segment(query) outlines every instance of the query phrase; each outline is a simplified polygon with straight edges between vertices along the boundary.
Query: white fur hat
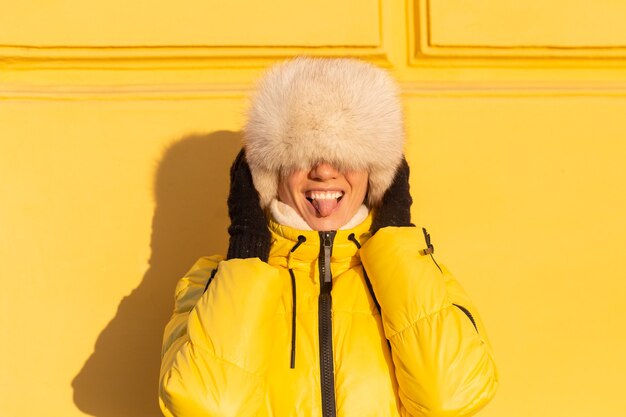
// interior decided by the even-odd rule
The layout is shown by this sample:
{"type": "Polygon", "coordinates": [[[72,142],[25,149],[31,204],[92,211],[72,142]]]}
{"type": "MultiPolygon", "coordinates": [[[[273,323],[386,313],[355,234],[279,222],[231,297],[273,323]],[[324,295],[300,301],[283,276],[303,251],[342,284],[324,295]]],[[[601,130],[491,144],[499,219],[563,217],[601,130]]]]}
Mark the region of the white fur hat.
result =
{"type": "Polygon", "coordinates": [[[244,146],[255,187],[259,193],[262,207],[267,207],[276,196],[279,175],[298,169],[308,169],[323,161],[331,164],[340,170],[367,170],[369,174],[368,204],[372,206],[378,203],[393,180],[395,172],[402,159],[404,139],[404,128],[402,108],[398,95],[398,88],[387,72],[373,65],[356,59],[299,57],[273,66],[260,81],[252,100],[244,130],[244,146]]]}

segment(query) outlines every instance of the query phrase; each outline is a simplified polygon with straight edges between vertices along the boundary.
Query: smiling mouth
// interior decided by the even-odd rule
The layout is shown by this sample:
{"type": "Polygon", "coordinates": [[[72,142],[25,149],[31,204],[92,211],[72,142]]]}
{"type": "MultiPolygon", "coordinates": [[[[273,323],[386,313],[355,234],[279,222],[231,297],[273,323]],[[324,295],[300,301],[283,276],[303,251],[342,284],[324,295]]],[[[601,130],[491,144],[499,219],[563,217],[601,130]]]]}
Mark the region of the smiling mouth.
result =
{"type": "Polygon", "coordinates": [[[313,207],[319,216],[326,217],[332,214],[338,206],[344,195],[344,191],[309,191],[305,193],[305,197],[313,207]]]}

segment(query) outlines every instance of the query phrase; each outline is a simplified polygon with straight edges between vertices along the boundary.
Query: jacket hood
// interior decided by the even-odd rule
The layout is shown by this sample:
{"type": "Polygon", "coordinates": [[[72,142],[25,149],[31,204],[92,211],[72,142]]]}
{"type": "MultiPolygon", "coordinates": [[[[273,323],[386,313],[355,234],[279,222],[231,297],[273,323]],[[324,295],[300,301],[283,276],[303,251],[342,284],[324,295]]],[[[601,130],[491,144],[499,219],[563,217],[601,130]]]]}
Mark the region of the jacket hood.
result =
{"type": "Polygon", "coordinates": [[[396,85],[387,72],[368,63],[354,59],[300,57],[273,66],[260,81],[252,98],[244,131],[244,145],[255,187],[259,193],[261,206],[265,208],[276,195],[279,176],[301,168],[307,170],[321,161],[331,164],[341,171],[352,170],[367,170],[369,174],[368,205],[376,206],[392,182],[396,170],[401,161],[405,136],[402,109],[396,85]]]}

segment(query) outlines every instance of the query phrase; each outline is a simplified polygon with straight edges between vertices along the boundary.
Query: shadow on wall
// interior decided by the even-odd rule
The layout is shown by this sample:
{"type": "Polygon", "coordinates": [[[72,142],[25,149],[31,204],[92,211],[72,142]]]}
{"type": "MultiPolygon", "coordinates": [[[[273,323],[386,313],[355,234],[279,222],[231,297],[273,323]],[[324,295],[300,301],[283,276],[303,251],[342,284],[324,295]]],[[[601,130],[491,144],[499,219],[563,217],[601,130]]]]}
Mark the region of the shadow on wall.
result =
{"type": "Polygon", "coordinates": [[[115,316],[98,337],[94,351],[72,383],[75,404],[85,413],[99,417],[161,417],[158,405],[158,383],[161,341],[164,327],[173,309],[175,284],[200,256],[226,252],[228,219],[226,202],[229,184],[229,168],[241,146],[241,134],[228,131],[219,131],[208,135],[195,135],[184,138],[167,149],[158,167],[155,182],[156,207],[152,225],[150,266],[138,287],[121,301],[115,316]]]}

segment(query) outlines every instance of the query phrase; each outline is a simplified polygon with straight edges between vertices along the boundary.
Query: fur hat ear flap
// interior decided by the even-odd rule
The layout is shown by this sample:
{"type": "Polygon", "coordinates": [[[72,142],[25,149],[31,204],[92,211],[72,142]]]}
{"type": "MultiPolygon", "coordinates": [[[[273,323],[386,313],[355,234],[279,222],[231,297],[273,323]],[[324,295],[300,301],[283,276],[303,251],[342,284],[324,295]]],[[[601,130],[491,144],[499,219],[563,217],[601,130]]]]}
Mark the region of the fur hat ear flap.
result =
{"type": "Polygon", "coordinates": [[[395,169],[393,172],[378,170],[371,173],[369,177],[369,185],[367,203],[368,207],[374,207],[378,205],[382,200],[383,196],[392,183],[395,175],[395,169]]]}
{"type": "Polygon", "coordinates": [[[273,199],[277,196],[277,192],[280,173],[273,172],[257,166],[253,169],[251,166],[253,181],[255,187],[259,193],[260,205],[264,208],[268,207],[273,199]]]}
{"type": "Polygon", "coordinates": [[[322,160],[341,170],[367,170],[369,174],[368,205],[377,205],[393,180],[395,172],[402,159],[404,136],[403,114],[396,84],[386,71],[360,60],[344,58],[320,58],[300,57],[276,65],[270,69],[260,81],[252,100],[244,130],[244,145],[255,186],[259,192],[261,205],[266,208],[276,195],[279,174],[296,169],[309,169],[322,160]]]}

